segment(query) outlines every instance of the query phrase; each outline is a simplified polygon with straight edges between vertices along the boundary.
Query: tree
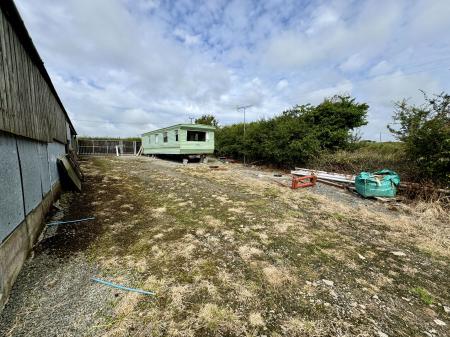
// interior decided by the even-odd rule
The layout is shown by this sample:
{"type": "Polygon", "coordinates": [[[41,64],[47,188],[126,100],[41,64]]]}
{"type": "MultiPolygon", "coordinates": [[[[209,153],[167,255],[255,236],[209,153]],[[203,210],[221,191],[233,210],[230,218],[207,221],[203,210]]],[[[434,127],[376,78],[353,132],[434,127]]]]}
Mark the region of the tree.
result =
{"type": "Polygon", "coordinates": [[[398,128],[388,125],[388,129],[401,141],[405,143],[407,158],[418,167],[417,176],[448,185],[450,182],[450,95],[443,93],[430,97],[423,91],[425,103],[421,106],[411,105],[405,100],[400,101],[395,104],[394,119],[398,128]]]}
{"type": "Polygon", "coordinates": [[[214,115],[209,114],[206,114],[194,120],[196,124],[210,125],[216,127],[218,127],[218,122],[214,115]]]}
{"type": "Polygon", "coordinates": [[[335,96],[325,100],[317,106],[309,105],[298,105],[281,113],[281,115],[269,119],[265,119],[247,124],[245,141],[243,137],[243,123],[223,127],[216,131],[216,148],[219,155],[226,155],[241,159],[244,154],[249,161],[257,161],[286,166],[302,164],[318,155],[321,151],[328,150],[332,151],[349,146],[352,136],[353,129],[366,124],[368,105],[364,103],[358,103],[352,98],[348,96],[335,96]]]}

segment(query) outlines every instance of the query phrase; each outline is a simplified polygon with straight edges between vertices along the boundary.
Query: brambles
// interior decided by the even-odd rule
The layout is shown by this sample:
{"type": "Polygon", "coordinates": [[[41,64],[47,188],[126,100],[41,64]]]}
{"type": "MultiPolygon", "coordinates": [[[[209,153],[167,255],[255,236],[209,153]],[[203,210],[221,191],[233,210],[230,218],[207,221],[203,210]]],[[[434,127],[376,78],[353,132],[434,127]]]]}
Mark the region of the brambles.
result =
{"type": "Polygon", "coordinates": [[[395,107],[394,120],[401,126],[397,129],[388,124],[389,130],[401,141],[405,144],[407,158],[418,167],[421,167],[416,173],[420,178],[430,180],[443,185],[448,185],[450,181],[450,95],[443,93],[430,97],[424,92],[425,103],[421,106],[411,105],[405,100],[396,103],[395,107]]]}

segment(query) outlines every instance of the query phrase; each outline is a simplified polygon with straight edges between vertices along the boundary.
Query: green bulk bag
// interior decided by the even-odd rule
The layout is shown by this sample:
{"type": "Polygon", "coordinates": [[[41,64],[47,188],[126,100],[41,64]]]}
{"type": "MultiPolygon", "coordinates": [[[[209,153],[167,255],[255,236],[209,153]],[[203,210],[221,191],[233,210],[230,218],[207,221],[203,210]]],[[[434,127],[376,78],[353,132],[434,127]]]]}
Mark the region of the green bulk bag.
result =
{"type": "Polygon", "coordinates": [[[386,169],[385,169],[371,173],[367,172],[361,172],[356,176],[355,181],[355,186],[358,193],[364,197],[395,197],[397,192],[397,187],[400,182],[400,177],[396,172],[386,169]]]}

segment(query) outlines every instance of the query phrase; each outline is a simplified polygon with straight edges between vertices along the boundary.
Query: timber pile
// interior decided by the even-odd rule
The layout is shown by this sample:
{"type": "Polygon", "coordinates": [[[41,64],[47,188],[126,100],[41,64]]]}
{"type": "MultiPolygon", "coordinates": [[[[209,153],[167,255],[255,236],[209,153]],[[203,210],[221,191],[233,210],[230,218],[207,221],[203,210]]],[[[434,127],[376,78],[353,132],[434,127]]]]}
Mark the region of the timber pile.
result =
{"type": "Polygon", "coordinates": [[[315,175],[318,179],[318,181],[329,181],[350,184],[354,184],[356,175],[351,175],[335,173],[317,170],[308,169],[304,168],[297,168],[291,172],[292,175],[303,176],[315,175]]]}
{"type": "MultiPolygon", "coordinates": [[[[356,175],[352,175],[329,172],[304,168],[294,168],[296,169],[291,171],[291,174],[295,176],[301,176],[314,175],[318,177],[317,181],[322,182],[322,183],[340,188],[346,189],[353,188],[351,187],[355,182],[356,175]]],[[[420,190],[441,194],[450,195],[450,189],[442,189],[417,183],[405,182],[401,182],[398,189],[407,191],[414,190],[420,190]]]]}

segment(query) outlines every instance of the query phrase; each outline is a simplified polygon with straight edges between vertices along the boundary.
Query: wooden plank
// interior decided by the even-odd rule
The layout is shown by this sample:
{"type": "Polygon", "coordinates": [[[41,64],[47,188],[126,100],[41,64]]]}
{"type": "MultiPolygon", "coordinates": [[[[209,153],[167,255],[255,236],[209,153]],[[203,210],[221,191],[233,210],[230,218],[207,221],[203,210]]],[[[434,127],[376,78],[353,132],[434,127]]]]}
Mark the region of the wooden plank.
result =
{"type": "MultiPolygon", "coordinates": [[[[6,92],[5,85],[4,67],[3,56],[3,49],[1,41],[0,43],[0,130],[4,130],[5,125],[4,122],[5,114],[5,110],[7,110],[6,92]]],[[[3,40],[3,13],[0,13],[0,40],[3,40]]]]}
{"type": "Polygon", "coordinates": [[[66,130],[67,117],[63,109],[41,73],[38,66],[33,62],[25,48],[20,41],[13,28],[0,10],[0,129],[15,134],[46,142],[57,140],[63,143],[67,143],[66,130]]]}
{"type": "Polygon", "coordinates": [[[292,173],[290,174],[303,176],[308,175],[314,175],[321,179],[334,181],[348,183],[354,183],[355,177],[354,175],[341,174],[329,172],[310,169],[302,168],[297,168],[294,170],[290,172],[292,173]]]}
{"type": "Polygon", "coordinates": [[[72,166],[71,162],[69,160],[66,156],[64,156],[60,158],[59,157],[58,162],[64,170],[67,176],[79,192],[80,190],[81,192],[81,181],[75,172],[75,170],[72,166]]]}
{"type": "Polygon", "coordinates": [[[23,110],[24,102],[23,96],[22,79],[22,66],[20,58],[19,43],[17,36],[16,37],[14,33],[12,36],[12,44],[14,51],[13,58],[16,77],[17,99],[18,110],[15,111],[17,129],[17,133],[24,136],[28,136],[26,131],[27,125],[26,116],[23,110]]]}
{"type": "Polygon", "coordinates": [[[34,66],[32,62],[27,62],[27,67],[26,73],[27,71],[27,76],[28,98],[28,112],[33,135],[33,137],[42,141],[46,141],[39,129],[39,121],[35,112],[35,104],[34,83],[33,68],[34,66]]]}
{"type": "Polygon", "coordinates": [[[11,112],[10,110],[12,120],[11,121],[13,125],[13,132],[16,134],[21,135],[21,131],[19,128],[20,126],[18,122],[18,112],[20,109],[20,104],[18,88],[18,76],[15,57],[14,34],[12,27],[8,24],[9,52],[10,64],[9,62],[11,74],[10,81],[12,82],[10,83],[11,87],[11,94],[13,105],[11,112]]]}
{"type": "Polygon", "coordinates": [[[36,138],[34,130],[34,125],[31,121],[30,100],[31,99],[29,87],[28,60],[26,53],[22,45],[18,45],[18,48],[17,48],[19,56],[20,82],[21,91],[20,92],[22,100],[23,116],[26,122],[25,128],[26,127],[25,131],[28,136],[32,138],[36,138]]]}
{"type": "Polygon", "coordinates": [[[4,113],[4,125],[5,129],[4,130],[9,132],[13,132],[13,126],[11,118],[11,110],[13,109],[10,84],[11,82],[10,78],[11,76],[10,72],[9,57],[9,41],[7,25],[8,25],[7,21],[2,12],[2,38],[0,41],[2,44],[3,56],[2,54],[3,59],[2,60],[4,68],[5,84],[5,88],[7,108],[4,113]]]}
{"type": "Polygon", "coordinates": [[[3,14],[0,10],[0,42],[2,53],[0,61],[2,64],[2,68],[3,72],[2,73],[4,89],[4,95],[5,99],[4,106],[4,111],[2,111],[3,130],[7,131],[9,130],[8,109],[9,111],[8,96],[8,89],[7,85],[8,79],[8,72],[6,58],[6,48],[5,39],[6,33],[4,27],[4,23],[5,19],[3,14]]]}

